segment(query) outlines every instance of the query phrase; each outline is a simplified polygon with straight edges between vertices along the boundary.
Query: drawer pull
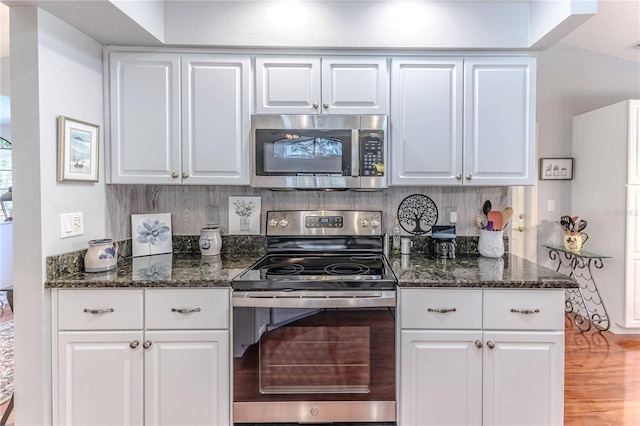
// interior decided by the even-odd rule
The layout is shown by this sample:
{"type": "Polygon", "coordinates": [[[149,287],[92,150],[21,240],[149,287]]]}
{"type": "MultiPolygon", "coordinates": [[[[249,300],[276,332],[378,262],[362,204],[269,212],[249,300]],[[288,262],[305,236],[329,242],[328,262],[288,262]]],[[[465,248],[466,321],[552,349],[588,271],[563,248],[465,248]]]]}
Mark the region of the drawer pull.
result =
{"type": "Polygon", "coordinates": [[[138,347],[140,342],[137,340],[130,342],[130,348],[134,349],[138,347]]]}
{"type": "Polygon", "coordinates": [[[495,347],[495,343],[491,341],[487,341],[487,345],[489,349],[494,349],[495,347]]]}
{"type": "Polygon", "coordinates": [[[457,310],[456,308],[440,309],[436,309],[428,308],[427,311],[429,312],[440,313],[442,314],[452,312],[456,312],[457,310]]]}
{"type": "Polygon", "coordinates": [[[476,347],[478,348],[482,348],[483,346],[482,342],[480,341],[482,340],[477,340],[474,342],[476,347]]]}
{"type": "Polygon", "coordinates": [[[528,309],[520,310],[513,308],[509,311],[511,312],[514,313],[529,314],[533,314],[538,313],[541,311],[538,309],[528,309]]]}
{"type": "Polygon", "coordinates": [[[101,309],[93,309],[85,308],[83,311],[86,313],[91,313],[89,314],[97,315],[107,313],[111,313],[115,311],[113,308],[101,309]]]}
{"type": "Polygon", "coordinates": [[[198,307],[194,308],[171,308],[171,312],[185,313],[189,313],[200,312],[201,310],[201,308],[196,308],[198,307]]]}
{"type": "Polygon", "coordinates": [[[152,344],[152,342],[148,340],[143,343],[143,347],[144,349],[148,349],[152,344]]]}

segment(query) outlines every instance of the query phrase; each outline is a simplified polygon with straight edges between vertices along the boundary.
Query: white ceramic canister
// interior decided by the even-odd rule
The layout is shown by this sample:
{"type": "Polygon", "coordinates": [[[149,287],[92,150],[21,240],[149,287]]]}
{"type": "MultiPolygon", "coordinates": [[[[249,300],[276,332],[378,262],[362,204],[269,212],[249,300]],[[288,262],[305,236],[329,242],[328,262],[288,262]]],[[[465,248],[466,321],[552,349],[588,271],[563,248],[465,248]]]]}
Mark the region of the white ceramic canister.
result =
{"type": "Polygon", "coordinates": [[[498,257],[502,257],[504,253],[503,231],[494,231],[480,230],[480,235],[478,243],[478,251],[482,256],[495,258],[498,257]]]}
{"type": "Polygon", "coordinates": [[[204,256],[219,255],[221,251],[222,243],[220,232],[220,228],[217,226],[213,226],[209,227],[201,228],[201,235],[199,241],[199,245],[201,253],[204,256]]]}
{"type": "Polygon", "coordinates": [[[95,239],[88,242],[89,246],[84,258],[84,266],[86,272],[106,272],[117,268],[117,258],[118,244],[112,241],[112,239],[95,239]]]}

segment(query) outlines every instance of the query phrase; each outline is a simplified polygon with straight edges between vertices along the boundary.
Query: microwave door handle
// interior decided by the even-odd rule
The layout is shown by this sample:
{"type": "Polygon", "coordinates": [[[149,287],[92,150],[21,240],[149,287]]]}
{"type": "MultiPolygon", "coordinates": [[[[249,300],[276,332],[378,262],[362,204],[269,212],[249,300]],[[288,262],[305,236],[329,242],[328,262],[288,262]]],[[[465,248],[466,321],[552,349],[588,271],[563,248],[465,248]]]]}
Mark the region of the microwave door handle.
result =
{"type": "Polygon", "coordinates": [[[351,177],[360,177],[360,157],[359,153],[360,147],[360,139],[359,130],[353,128],[352,132],[351,145],[351,150],[352,170],[351,177]]]}

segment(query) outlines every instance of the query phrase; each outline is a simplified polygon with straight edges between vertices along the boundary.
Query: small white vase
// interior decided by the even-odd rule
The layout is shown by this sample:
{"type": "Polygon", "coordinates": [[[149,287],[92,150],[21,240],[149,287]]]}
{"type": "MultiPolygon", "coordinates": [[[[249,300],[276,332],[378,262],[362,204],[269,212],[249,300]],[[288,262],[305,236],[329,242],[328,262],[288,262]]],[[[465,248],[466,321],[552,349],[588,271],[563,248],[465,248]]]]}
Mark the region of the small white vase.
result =
{"type": "Polygon", "coordinates": [[[503,256],[504,252],[503,231],[494,231],[480,230],[480,234],[478,244],[478,251],[482,256],[495,258],[503,256]]]}
{"type": "Polygon", "coordinates": [[[199,241],[199,245],[201,253],[204,256],[219,255],[221,251],[222,243],[220,232],[220,228],[216,226],[217,227],[206,227],[201,229],[201,235],[199,241]]]}

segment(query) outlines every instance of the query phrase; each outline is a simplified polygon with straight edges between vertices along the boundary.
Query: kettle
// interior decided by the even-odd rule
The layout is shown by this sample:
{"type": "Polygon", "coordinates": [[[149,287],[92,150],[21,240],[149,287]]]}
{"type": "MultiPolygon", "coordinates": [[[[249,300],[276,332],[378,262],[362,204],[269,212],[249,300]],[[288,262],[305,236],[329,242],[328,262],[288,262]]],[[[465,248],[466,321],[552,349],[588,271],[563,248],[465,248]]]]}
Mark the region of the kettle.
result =
{"type": "Polygon", "coordinates": [[[89,246],[84,258],[84,266],[86,272],[106,272],[117,268],[117,259],[118,243],[112,241],[112,239],[95,239],[88,242],[89,246]]]}

